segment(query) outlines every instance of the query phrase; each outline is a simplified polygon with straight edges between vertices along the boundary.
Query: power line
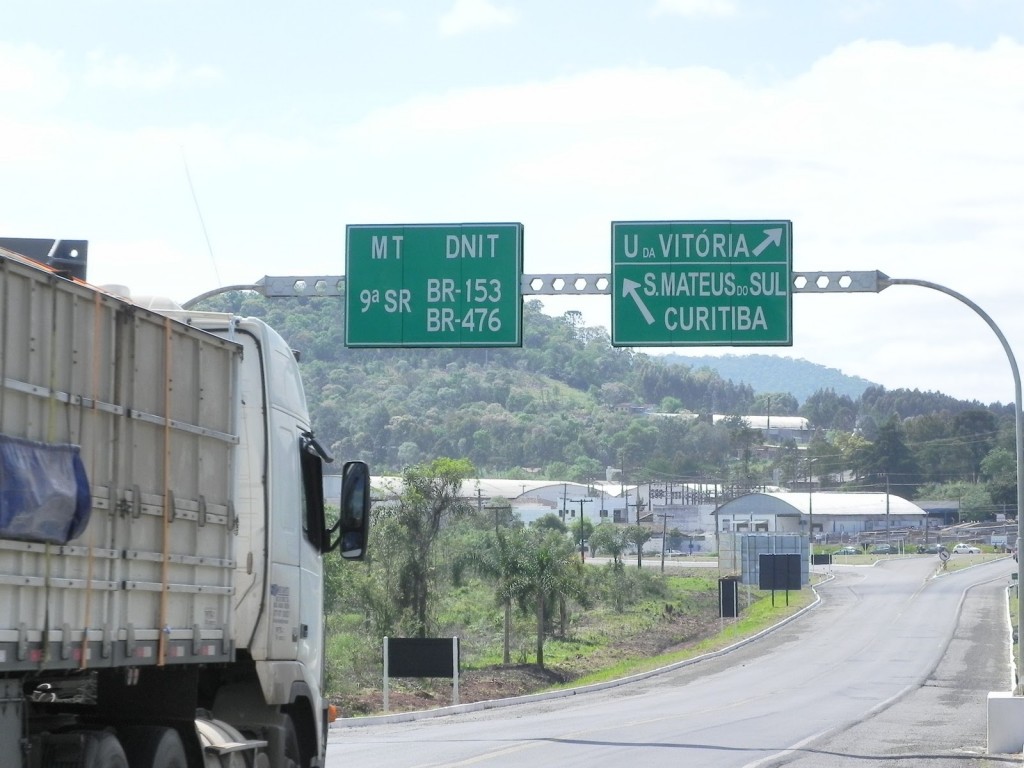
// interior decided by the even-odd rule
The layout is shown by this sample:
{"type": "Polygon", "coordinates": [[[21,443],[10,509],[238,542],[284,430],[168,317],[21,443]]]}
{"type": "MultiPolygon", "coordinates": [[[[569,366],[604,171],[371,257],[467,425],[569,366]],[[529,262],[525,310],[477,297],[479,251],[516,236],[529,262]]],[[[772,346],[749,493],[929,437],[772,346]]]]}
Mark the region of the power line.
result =
{"type": "Polygon", "coordinates": [[[224,285],[220,277],[206,225],[195,190],[191,176],[186,154],[183,146],[180,147],[187,181],[192,198],[195,206],[210,259],[215,275],[218,286],[224,285]]]}

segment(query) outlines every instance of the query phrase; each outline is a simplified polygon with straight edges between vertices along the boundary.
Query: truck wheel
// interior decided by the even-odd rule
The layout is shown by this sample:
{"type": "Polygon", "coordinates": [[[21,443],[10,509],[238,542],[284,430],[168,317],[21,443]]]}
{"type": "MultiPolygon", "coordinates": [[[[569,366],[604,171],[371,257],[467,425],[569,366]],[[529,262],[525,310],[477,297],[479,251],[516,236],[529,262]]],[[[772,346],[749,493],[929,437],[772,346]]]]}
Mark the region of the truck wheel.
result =
{"type": "Polygon", "coordinates": [[[290,716],[285,716],[285,724],[284,751],[286,768],[300,768],[300,764],[301,758],[298,743],[297,733],[294,722],[290,716]]]}
{"type": "Polygon", "coordinates": [[[83,768],[130,768],[124,751],[117,737],[109,732],[94,732],[86,735],[82,764],[83,768]]]}
{"type": "Polygon", "coordinates": [[[171,728],[155,726],[148,726],[127,729],[121,737],[130,768],[188,768],[188,763],[182,741],[177,731],[171,728]]]}

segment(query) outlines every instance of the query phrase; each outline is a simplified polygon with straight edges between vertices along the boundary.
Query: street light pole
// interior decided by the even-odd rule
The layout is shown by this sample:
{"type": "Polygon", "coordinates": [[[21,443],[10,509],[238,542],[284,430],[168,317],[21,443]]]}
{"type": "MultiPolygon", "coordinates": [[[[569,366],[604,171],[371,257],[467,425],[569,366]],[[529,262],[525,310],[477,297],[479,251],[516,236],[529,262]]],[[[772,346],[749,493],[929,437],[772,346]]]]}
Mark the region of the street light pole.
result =
{"type": "MultiPolygon", "coordinates": [[[[1019,541],[1024,533],[1024,473],[1024,411],[1022,411],[1022,387],[1019,369],[1011,348],[1003,333],[991,318],[975,303],[961,294],[943,286],[923,280],[890,278],[879,272],[876,276],[876,293],[891,285],[913,285],[933,289],[955,298],[975,311],[986,323],[997,337],[1007,357],[1014,381],[1017,482],[1017,536],[1019,541]]],[[[1024,618],[1024,590],[1018,589],[1018,619],[1024,618]]],[[[1024,643],[1020,643],[1018,649],[1017,670],[1024,668],[1024,643]]],[[[1024,557],[1018,557],[1018,585],[1024,581],[1024,557]]],[[[1019,681],[1015,687],[1015,692],[1019,696],[1022,692],[1019,681]]]]}
{"type": "MultiPolygon", "coordinates": [[[[879,292],[893,285],[912,285],[932,289],[948,295],[969,307],[989,326],[1001,344],[1010,366],[1014,382],[1017,483],[1017,535],[1020,540],[1024,534],[1024,411],[1022,407],[1022,387],[1020,374],[1014,354],[1005,336],[993,320],[977,304],[958,292],[935,283],[923,280],[891,278],[879,271],[841,271],[793,273],[791,279],[792,292],[820,293],[843,292],[879,292]]],[[[1018,589],[1018,618],[1024,618],[1024,590],[1018,589]]],[[[1024,669],[1024,643],[1019,643],[1017,670],[1024,669]]],[[[1024,557],[1018,557],[1018,584],[1024,581],[1024,557]]],[[[1015,687],[1015,695],[1024,694],[1019,683],[1015,687]]]]}

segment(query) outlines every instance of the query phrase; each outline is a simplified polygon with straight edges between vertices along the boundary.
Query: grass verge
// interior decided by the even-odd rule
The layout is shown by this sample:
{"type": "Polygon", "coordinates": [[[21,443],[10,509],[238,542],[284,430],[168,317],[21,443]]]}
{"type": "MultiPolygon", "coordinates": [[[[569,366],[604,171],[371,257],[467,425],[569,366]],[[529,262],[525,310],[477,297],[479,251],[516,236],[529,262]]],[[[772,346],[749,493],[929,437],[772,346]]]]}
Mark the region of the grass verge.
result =
{"type": "Polygon", "coordinates": [[[717,618],[719,630],[697,641],[669,651],[649,656],[623,658],[616,663],[583,675],[568,683],[552,686],[552,689],[584,686],[618,679],[664,667],[720,650],[757,634],[775,625],[813,603],[816,597],[810,588],[789,593],[788,599],[776,595],[775,605],[759,590],[750,590],[759,598],[750,601],[743,615],[736,619],[717,618]]]}

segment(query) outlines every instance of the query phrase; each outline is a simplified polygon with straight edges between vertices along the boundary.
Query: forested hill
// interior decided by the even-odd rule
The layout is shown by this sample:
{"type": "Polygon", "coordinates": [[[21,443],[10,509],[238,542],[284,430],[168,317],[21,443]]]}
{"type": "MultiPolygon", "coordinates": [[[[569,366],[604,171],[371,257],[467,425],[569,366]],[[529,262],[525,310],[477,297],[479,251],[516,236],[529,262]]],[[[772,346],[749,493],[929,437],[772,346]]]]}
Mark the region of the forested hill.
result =
{"type": "MultiPolygon", "coordinates": [[[[557,318],[543,314],[539,300],[525,302],[522,349],[349,349],[344,346],[344,305],[336,299],[266,299],[252,292],[234,292],[207,300],[201,308],[264,317],[299,354],[310,408],[320,441],[341,459],[366,459],[378,474],[441,456],[469,458],[483,476],[577,479],[604,477],[606,468],[626,463],[649,472],[682,477],[719,472],[734,452],[728,431],[710,426],[709,414],[805,414],[816,426],[852,429],[857,420],[883,421],[894,413],[953,413],[977,406],[932,393],[889,392],[870,386],[859,399],[829,389],[832,375],[822,368],[823,389],[801,402],[791,393],[757,380],[736,384],[706,368],[697,370],[624,348],[612,348],[606,329],[581,326],[573,312],[557,318]],[[651,418],[650,411],[694,415],[681,418],[651,418]]],[[[815,366],[788,380],[814,380],[815,366]]]]}
{"type": "Polygon", "coordinates": [[[758,392],[789,392],[801,403],[820,390],[828,389],[856,400],[870,387],[878,385],[860,377],[848,375],[837,369],[823,366],[801,359],[765,354],[735,355],[687,355],[671,353],[659,358],[669,363],[683,365],[695,370],[706,368],[714,371],[724,379],[749,384],[758,392]]]}

